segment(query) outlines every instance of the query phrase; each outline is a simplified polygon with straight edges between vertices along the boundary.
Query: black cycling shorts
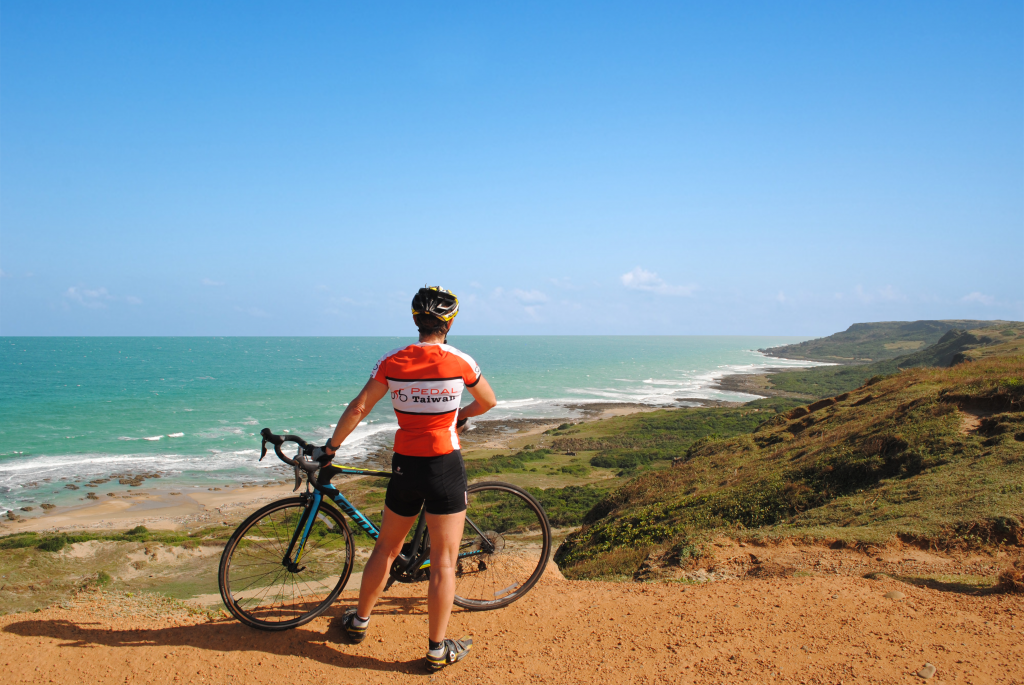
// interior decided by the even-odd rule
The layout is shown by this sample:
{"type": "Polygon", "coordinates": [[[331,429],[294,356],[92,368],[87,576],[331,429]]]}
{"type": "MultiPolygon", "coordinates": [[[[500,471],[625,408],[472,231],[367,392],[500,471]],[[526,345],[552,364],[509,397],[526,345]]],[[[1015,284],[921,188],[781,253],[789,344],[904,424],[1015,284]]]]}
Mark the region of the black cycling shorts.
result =
{"type": "Polygon", "coordinates": [[[416,516],[426,501],[426,513],[441,515],[452,514],[465,511],[467,507],[467,479],[462,457],[459,449],[441,456],[427,457],[408,456],[394,453],[392,463],[392,476],[386,491],[385,504],[392,511],[401,516],[409,517],[416,516]]]}

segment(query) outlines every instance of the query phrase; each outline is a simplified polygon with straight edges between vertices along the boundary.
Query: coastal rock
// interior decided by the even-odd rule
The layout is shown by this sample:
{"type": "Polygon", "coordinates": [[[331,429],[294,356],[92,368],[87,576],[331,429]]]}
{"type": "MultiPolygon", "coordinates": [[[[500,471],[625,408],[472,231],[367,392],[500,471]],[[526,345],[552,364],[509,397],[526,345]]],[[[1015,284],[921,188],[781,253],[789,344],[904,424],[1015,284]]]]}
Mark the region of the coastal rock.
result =
{"type": "Polygon", "coordinates": [[[40,505],[42,509],[46,510],[50,510],[56,508],[56,505],[51,504],[47,503],[44,503],[40,505]]]}

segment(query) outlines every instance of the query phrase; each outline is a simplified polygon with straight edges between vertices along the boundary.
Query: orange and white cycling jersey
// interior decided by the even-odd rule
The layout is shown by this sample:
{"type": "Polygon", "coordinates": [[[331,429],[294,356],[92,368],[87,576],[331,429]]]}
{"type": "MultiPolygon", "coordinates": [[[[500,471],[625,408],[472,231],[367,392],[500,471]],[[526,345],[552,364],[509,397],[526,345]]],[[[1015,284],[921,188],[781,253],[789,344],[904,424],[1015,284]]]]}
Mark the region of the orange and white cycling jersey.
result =
{"type": "Polygon", "coordinates": [[[371,373],[371,378],[388,385],[399,425],[395,438],[394,451],[407,456],[441,456],[460,448],[456,425],[463,388],[475,386],[481,378],[480,368],[470,356],[449,345],[425,343],[416,343],[387,353],[379,360],[371,373]]]}

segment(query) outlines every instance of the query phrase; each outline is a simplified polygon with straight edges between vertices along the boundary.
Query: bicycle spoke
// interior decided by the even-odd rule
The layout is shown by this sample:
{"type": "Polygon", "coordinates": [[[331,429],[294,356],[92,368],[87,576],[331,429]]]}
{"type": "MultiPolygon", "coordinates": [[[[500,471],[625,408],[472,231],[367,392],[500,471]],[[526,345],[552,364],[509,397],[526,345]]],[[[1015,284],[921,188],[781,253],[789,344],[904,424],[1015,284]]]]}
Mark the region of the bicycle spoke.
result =
{"type": "Polygon", "coordinates": [[[542,574],[550,548],[550,530],[540,505],[524,491],[507,484],[490,483],[471,486],[468,496],[467,520],[461,549],[480,553],[458,560],[456,580],[456,604],[471,609],[486,609],[506,605],[526,593],[542,574]]]}
{"type": "Polygon", "coordinates": [[[251,517],[229,543],[222,573],[222,592],[229,601],[228,606],[234,615],[253,626],[262,628],[289,627],[303,623],[325,610],[348,576],[353,552],[347,527],[336,510],[322,509],[311,525],[298,562],[290,567],[283,565],[284,553],[305,513],[305,506],[301,500],[293,499],[270,505],[251,517]]]}

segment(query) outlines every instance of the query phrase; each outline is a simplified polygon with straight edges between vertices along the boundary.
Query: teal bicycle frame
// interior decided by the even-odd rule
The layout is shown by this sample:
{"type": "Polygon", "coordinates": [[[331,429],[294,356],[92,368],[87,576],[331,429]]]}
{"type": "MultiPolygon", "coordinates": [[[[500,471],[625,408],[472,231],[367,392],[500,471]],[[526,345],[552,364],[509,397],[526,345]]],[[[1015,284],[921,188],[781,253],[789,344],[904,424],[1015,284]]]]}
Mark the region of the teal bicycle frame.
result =
{"type": "MultiPolygon", "coordinates": [[[[307,484],[314,490],[305,494],[312,499],[304,515],[299,521],[285,554],[284,563],[294,572],[300,571],[299,565],[308,537],[325,498],[331,501],[372,539],[377,540],[381,531],[333,485],[320,485],[307,478],[307,484]]],[[[408,555],[400,554],[396,562],[397,568],[392,568],[392,578],[396,579],[396,569],[399,575],[406,575],[414,570],[418,573],[430,567],[429,550],[421,549],[425,528],[425,517],[421,511],[408,555]]],[[[466,520],[479,536],[480,545],[477,549],[458,553],[459,559],[493,553],[493,547],[487,537],[467,515],[466,520]]],[[[339,474],[364,475],[390,478],[393,474],[389,471],[340,467],[339,474]]],[[[463,545],[474,545],[475,541],[463,545]]]]}

